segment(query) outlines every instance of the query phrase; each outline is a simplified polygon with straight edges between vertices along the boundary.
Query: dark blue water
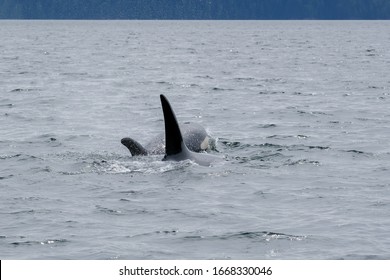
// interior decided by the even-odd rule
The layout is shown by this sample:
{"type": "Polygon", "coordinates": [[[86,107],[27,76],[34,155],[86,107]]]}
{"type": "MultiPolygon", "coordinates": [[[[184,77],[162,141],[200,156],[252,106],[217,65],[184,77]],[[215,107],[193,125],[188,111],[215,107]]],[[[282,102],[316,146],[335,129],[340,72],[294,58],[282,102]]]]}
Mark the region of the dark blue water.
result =
{"type": "Polygon", "coordinates": [[[0,21],[0,259],[390,259],[390,147],[389,143],[390,129],[390,23],[386,21],[338,22],[304,21],[217,21],[0,21]],[[211,167],[203,167],[190,162],[161,162],[162,156],[132,158],[119,139],[130,136],[145,144],[164,129],[159,96],[162,92],[168,97],[180,122],[199,122],[217,141],[217,151],[212,152],[226,160],[211,167]]]}

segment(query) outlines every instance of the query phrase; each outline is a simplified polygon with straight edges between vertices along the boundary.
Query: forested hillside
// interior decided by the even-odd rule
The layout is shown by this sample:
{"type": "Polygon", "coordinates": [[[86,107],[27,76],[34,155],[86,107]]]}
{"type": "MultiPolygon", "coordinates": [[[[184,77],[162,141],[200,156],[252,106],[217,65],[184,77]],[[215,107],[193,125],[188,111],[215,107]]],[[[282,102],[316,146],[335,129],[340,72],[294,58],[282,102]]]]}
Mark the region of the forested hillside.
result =
{"type": "Polygon", "coordinates": [[[0,0],[0,18],[29,19],[390,19],[390,0],[0,0]]]}

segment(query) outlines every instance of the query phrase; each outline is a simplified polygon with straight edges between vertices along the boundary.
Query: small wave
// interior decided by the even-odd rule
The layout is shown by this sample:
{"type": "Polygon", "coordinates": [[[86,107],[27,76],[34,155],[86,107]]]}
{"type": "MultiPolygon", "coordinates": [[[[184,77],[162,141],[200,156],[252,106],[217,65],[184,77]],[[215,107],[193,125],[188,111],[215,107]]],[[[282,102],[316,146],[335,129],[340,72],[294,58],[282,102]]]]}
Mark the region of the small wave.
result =
{"type": "Polygon", "coordinates": [[[155,232],[156,234],[171,235],[175,235],[180,232],[177,230],[159,230],[155,232]]]}
{"type": "Polygon", "coordinates": [[[96,209],[99,211],[106,214],[113,215],[124,215],[121,210],[116,210],[104,207],[98,205],[97,204],[96,209]]]}
{"type": "MultiPolygon", "coordinates": [[[[219,140],[220,143],[229,148],[250,149],[265,149],[263,148],[272,149],[280,152],[281,151],[285,150],[289,151],[293,151],[312,150],[312,149],[319,150],[327,150],[331,148],[327,146],[313,145],[283,145],[271,143],[265,142],[267,143],[255,144],[245,144],[238,141],[219,140]]],[[[267,138],[274,139],[272,138],[280,139],[291,138],[302,137],[306,137],[301,135],[297,136],[281,135],[272,135],[267,137],[267,138]]]]}
{"type": "Polygon", "coordinates": [[[300,236],[288,234],[274,232],[266,231],[243,231],[236,233],[226,234],[214,236],[212,237],[215,238],[224,240],[235,239],[251,239],[269,242],[273,240],[280,240],[297,241],[301,241],[307,238],[307,236],[300,236]]]}
{"type": "Polygon", "coordinates": [[[272,123],[268,124],[262,124],[258,125],[258,128],[262,128],[266,129],[269,128],[273,128],[277,127],[277,125],[272,123]]]}
{"type": "Polygon", "coordinates": [[[32,209],[27,209],[29,210],[23,210],[7,213],[12,215],[29,214],[49,214],[53,213],[53,211],[49,209],[40,209],[36,210],[32,209]]]}
{"type": "Polygon", "coordinates": [[[199,75],[194,77],[197,77],[195,78],[209,79],[215,79],[211,76],[207,75],[199,75]]]}
{"type": "Polygon", "coordinates": [[[118,192],[126,195],[138,195],[143,193],[140,191],[131,190],[127,190],[125,191],[120,191],[118,192]]]}
{"type": "Polygon", "coordinates": [[[220,143],[229,148],[238,148],[242,149],[253,148],[265,148],[263,147],[270,148],[276,148],[278,149],[284,147],[281,145],[269,143],[255,144],[250,144],[242,143],[238,141],[231,141],[223,139],[220,139],[219,142],[220,143]]]}
{"type": "Polygon", "coordinates": [[[371,157],[375,154],[368,152],[362,151],[360,150],[352,149],[350,150],[344,150],[344,152],[352,154],[354,156],[360,156],[371,157]]]}
{"type": "Polygon", "coordinates": [[[199,87],[199,85],[194,83],[189,83],[191,84],[180,84],[180,87],[185,88],[190,88],[199,87]]]}
{"type": "Polygon", "coordinates": [[[183,237],[185,239],[192,239],[194,240],[199,239],[203,239],[206,237],[202,235],[188,235],[183,237]]]}
{"type": "Polygon", "coordinates": [[[366,49],[366,56],[371,56],[369,57],[375,56],[377,55],[376,50],[373,48],[368,48],[370,49],[366,49]]]}
{"type": "Polygon", "coordinates": [[[376,207],[384,207],[388,205],[388,203],[381,201],[376,201],[375,203],[371,204],[371,206],[376,207]]]}
{"type": "Polygon", "coordinates": [[[41,139],[45,141],[46,142],[53,142],[58,141],[58,140],[54,134],[41,134],[43,135],[39,135],[38,138],[39,139],[41,139]]]}
{"type": "Polygon", "coordinates": [[[16,88],[10,91],[12,93],[30,92],[41,91],[41,89],[37,88],[16,88]]]}
{"type": "Polygon", "coordinates": [[[305,93],[296,91],[292,93],[292,95],[301,96],[314,96],[317,94],[315,93],[305,93]]]}
{"type": "Polygon", "coordinates": [[[218,142],[226,146],[226,147],[233,148],[241,147],[241,142],[235,141],[230,141],[223,139],[218,139],[218,142]]]}
{"type": "Polygon", "coordinates": [[[43,159],[39,157],[33,155],[21,154],[17,156],[18,160],[21,161],[36,160],[43,161],[43,159]]]}
{"type": "Polygon", "coordinates": [[[211,89],[214,91],[234,91],[234,89],[228,88],[214,87],[211,89]]]}
{"type": "Polygon", "coordinates": [[[127,236],[127,238],[135,238],[148,236],[163,235],[176,235],[180,232],[178,230],[174,230],[174,229],[172,230],[161,230],[153,231],[149,232],[139,233],[132,235],[127,236]]]}
{"type": "Polygon", "coordinates": [[[190,88],[199,87],[199,85],[195,83],[184,83],[186,84],[172,82],[168,81],[159,81],[155,83],[162,85],[167,85],[171,87],[172,86],[179,86],[183,88],[190,88]]]}
{"type": "Polygon", "coordinates": [[[60,75],[67,76],[75,77],[78,76],[86,76],[89,74],[86,72],[63,72],[65,73],[60,73],[60,75]]]}
{"type": "Polygon", "coordinates": [[[27,214],[35,214],[35,210],[31,209],[32,210],[24,210],[7,213],[12,215],[27,214]]]}
{"type": "Polygon", "coordinates": [[[11,174],[10,175],[2,176],[0,176],[0,180],[10,179],[11,178],[15,176],[11,174]]]}
{"type": "Polygon", "coordinates": [[[238,77],[233,79],[236,81],[243,82],[248,81],[252,81],[256,79],[252,77],[238,77]]]}
{"type": "Polygon", "coordinates": [[[23,155],[21,154],[16,154],[14,155],[0,155],[0,160],[10,159],[13,158],[17,158],[23,155]]]}
{"type": "Polygon", "coordinates": [[[40,197],[30,196],[32,197],[16,197],[12,199],[18,201],[20,200],[21,201],[38,201],[43,199],[40,197]]]}
{"type": "Polygon", "coordinates": [[[266,83],[274,83],[278,82],[283,83],[287,83],[285,82],[287,81],[282,78],[265,78],[261,80],[266,83]]]}
{"type": "Polygon", "coordinates": [[[320,111],[308,111],[298,110],[297,113],[301,115],[320,115],[333,116],[333,114],[328,113],[320,111]]]}
{"type": "Polygon", "coordinates": [[[342,256],[336,259],[345,260],[388,260],[390,257],[389,255],[372,255],[354,254],[347,254],[349,255],[342,256]]]}
{"type": "Polygon", "coordinates": [[[295,136],[289,135],[282,135],[274,134],[276,135],[272,135],[265,137],[268,139],[282,139],[280,140],[292,138],[295,136]]]}
{"type": "Polygon", "coordinates": [[[327,146],[322,146],[304,145],[291,145],[289,146],[285,146],[287,150],[292,151],[312,150],[327,150],[331,148],[327,146]]]}
{"type": "Polygon", "coordinates": [[[258,92],[259,95],[274,95],[285,94],[285,91],[277,91],[266,90],[258,92]]]}
{"type": "Polygon", "coordinates": [[[350,153],[361,154],[365,154],[365,152],[358,150],[347,150],[346,152],[350,153]]]}
{"type": "Polygon", "coordinates": [[[47,239],[49,240],[39,241],[26,241],[12,242],[11,244],[15,246],[24,246],[43,245],[60,245],[69,242],[67,239],[47,239]]]}
{"type": "MultiPolygon", "coordinates": [[[[371,89],[375,89],[386,90],[386,87],[382,86],[379,86],[371,85],[366,88],[371,89]]],[[[383,95],[387,95],[389,94],[385,94],[383,95]]]]}
{"type": "Polygon", "coordinates": [[[305,146],[309,148],[309,149],[313,149],[326,150],[330,149],[330,147],[326,146],[305,146]]]}
{"type": "MultiPolygon", "coordinates": [[[[260,162],[258,161],[263,162],[271,161],[277,158],[280,158],[285,157],[280,153],[273,153],[269,154],[256,154],[249,156],[238,156],[234,158],[240,163],[244,163],[251,162],[249,163],[260,162]]],[[[258,165],[260,164],[256,163],[256,166],[262,168],[267,167],[269,166],[262,165],[258,165]]]]}
{"type": "Polygon", "coordinates": [[[302,159],[298,160],[289,160],[283,165],[291,166],[307,164],[318,166],[320,165],[320,162],[318,161],[305,159],[302,159]]]}
{"type": "Polygon", "coordinates": [[[19,58],[19,56],[7,56],[2,58],[4,60],[18,60],[19,58]]]}
{"type": "Polygon", "coordinates": [[[14,104],[10,103],[6,103],[8,104],[0,104],[0,107],[5,107],[10,108],[14,107],[14,104]]]}

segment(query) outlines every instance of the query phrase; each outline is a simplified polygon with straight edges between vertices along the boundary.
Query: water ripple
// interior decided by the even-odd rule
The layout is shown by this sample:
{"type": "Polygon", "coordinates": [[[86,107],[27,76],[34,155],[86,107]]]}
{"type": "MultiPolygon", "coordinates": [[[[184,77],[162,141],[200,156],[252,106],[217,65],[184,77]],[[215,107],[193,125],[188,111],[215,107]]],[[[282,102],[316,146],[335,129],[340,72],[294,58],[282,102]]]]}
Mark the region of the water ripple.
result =
{"type": "Polygon", "coordinates": [[[70,242],[69,240],[65,239],[46,239],[48,240],[38,241],[25,241],[11,242],[12,245],[17,246],[26,246],[43,245],[56,245],[54,246],[63,245],[66,243],[70,242]]]}
{"type": "Polygon", "coordinates": [[[245,239],[250,239],[269,242],[273,240],[281,240],[296,241],[300,241],[305,240],[308,236],[300,236],[288,234],[274,232],[266,231],[240,231],[242,232],[224,234],[218,235],[207,236],[197,235],[189,235],[184,238],[191,239],[213,239],[224,240],[245,239]]]}

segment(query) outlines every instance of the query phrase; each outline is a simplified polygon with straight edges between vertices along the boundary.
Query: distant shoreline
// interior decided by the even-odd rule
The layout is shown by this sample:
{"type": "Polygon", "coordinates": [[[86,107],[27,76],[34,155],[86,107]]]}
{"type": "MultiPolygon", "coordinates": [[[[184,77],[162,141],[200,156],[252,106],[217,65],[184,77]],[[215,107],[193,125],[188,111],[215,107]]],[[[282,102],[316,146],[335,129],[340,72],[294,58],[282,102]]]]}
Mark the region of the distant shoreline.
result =
{"type": "Polygon", "coordinates": [[[344,0],[340,1],[334,0],[312,0],[308,1],[298,0],[198,0],[109,0],[85,0],[81,1],[49,0],[2,0],[0,4],[0,19],[40,19],[59,20],[63,19],[96,20],[390,20],[390,0],[344,0]]]}
{"type": "Polygon", "coordinates": [[[108,19],[102,18],[0,18],[0,21],[18,21],[16,20],[25,21],[222,21],[220,22],[227,21],[331,21],[389,21],[390,19],[381,18],[369,19],[360,18],[352,19],[343,18],[339,19],[324,19],[320,18],[300,19],[240,19],[158,19],[160,18],[152,19],[135,19],[131,18],[127,19],[119,18],[106,18],[108,19]]]}

